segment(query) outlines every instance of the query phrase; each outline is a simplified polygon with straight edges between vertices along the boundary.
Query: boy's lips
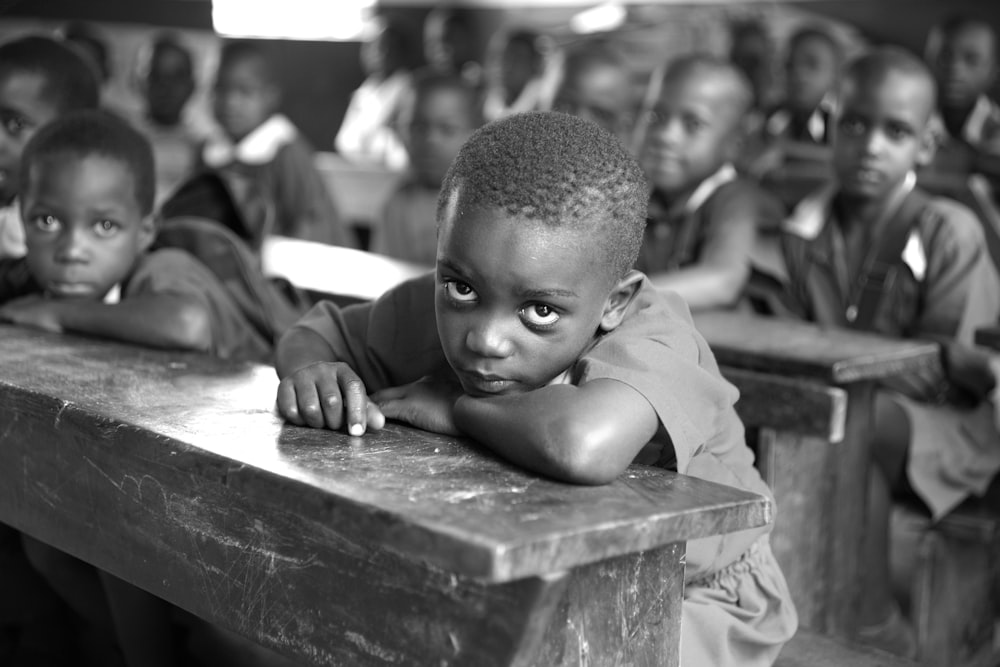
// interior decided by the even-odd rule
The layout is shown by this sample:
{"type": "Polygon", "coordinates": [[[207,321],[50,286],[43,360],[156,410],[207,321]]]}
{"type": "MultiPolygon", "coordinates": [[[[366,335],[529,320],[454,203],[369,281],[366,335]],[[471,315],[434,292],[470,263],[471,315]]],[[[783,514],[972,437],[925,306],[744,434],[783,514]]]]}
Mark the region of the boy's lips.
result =
{"type": "Polygon", "coordinates": [[[52,294],[59,297],[86,297],[95,295],[97,291],[96,285],[92,283],[79,281],[51,281],[47,286],[47,291],[52,294]]]}
{"type": "Polygon", "coordinates": [[[466,392],[474,396],[484,396],[499,395],[509,393],[519,385],[517,381],[494,375],[481,373],[473,371],[459,371],[458,374],[462,385],[466,392]]]}

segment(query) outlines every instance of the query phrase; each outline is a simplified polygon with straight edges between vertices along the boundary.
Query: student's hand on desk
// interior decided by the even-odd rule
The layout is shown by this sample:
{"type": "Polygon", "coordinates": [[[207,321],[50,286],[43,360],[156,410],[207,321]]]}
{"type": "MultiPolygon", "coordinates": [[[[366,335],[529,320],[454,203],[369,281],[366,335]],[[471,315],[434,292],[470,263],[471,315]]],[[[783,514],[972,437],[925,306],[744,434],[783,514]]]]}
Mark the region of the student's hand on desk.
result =
{"type": "Polygon", "coordinates": [[[377,405],[367,396],[364,384],[358,375],[347,364],[340,362],[317,362],[300,368],[281,380],[277,394],[277,409],[283,418],[296,425],[335,430],[345,429],[351,435],[362,436],[367,429],[378,430],[384,426],[385,418],[377,405]]]}
{"type": "Polygon", "coordinates": [[[454,423],[454,408],[456,400],[464,393],[460,385],[427,376],[410,384],[384,389],[373,394],[371,398],[376,401],[382,413],[386,418],[399,420],[424,430],[450,435],[462,435],[454,423]]]}
{"type": "Polygon", "coordinates": [[[33,295],[14,300],[6,303],[0,307],[0,321],[37,328],[43,330],[62,334],[63,329],[58,319],[55,302],[40,295],[33,295]]]}

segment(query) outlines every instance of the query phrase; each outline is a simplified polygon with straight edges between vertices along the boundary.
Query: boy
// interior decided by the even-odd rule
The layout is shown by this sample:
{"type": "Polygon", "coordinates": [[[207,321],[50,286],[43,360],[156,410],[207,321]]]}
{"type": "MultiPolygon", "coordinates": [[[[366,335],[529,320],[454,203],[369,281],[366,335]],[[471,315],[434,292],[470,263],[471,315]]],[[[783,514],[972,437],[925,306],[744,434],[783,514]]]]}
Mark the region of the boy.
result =
{"type": "Polygon", "coordinates": [[[654,288],[679,292],[692,310],[735,306],[740,299],[751,273],[751,256],[756,241],[758,225],[781,208],[751,181],[738,177],[733,163],[742,145],[745,118],[753,98],[747,79],[731,64],[712,57],[699,55],[678,59],[667,69],[658,101],[654,106],[640,160],[653,187],[644,241],[636,268],[648,274],[654,288]]]}
{"type": "Polygon", "coordinates": [[[564,59],[562,79],[554,97],[553,109],[581,117],[597,123],[620,138],[623,142],[627,142],[634,110],[634,98],[629,67],[623,57],[608,44],[600,43],[584,43],[569,51],[564,59]]]}
{"type": "Polygon", "coordinates": [[[40,127],[64,113],[78,109],[96,109],[99,103],[99,86],[94,68],[74,50],[48,37],[28,36],[0,44],[0,259],[21,257],[25,254],[24,233],[16,200],[19,189],[18,174],[21,154],[26,143],[40,127]]]}
{"type": "MultiPolygon", "coordinates": [[[[228,294],[209,269],[181,250],[163,249],[147,253],[156,235],[152,211],[156,177],[150,145],[140,134],[114,115],[96,111],[79,111],[67,115],[40,130],[24,150],[20,172],[22,217],[26,231],[27,253],[25,260],[33,281],[31,293],[0,305],[0,320],[56,331],[71,331],[155,347],[207,351],[222,357],[264,357],[269,345],[255,335],[228,294]]],[[[0,294],[0,303],[11,296],[0,294]]]]}
{"type": "Polygon", "coordinates": [[[994,381],[989,373],[968,362],[973,330],[1000,318],[998,279],[987,252],[980,224],[969,210],[950,200],[932,199],[915,186],[914,170],[931,159],[934,146],[933,122],[935,83],[925,65],[913,55],[898,49],[879,49],[854,61],[845,72],[833,146],[833,164],[838,183],[804,200],[786,225],[785,248],[791,298],[800,315],[824,325],[856,328],[893,336],[935,339],[945,344],[947,373],[896,379],[876,396],[868,519],[873,539],[867,540],[866,597],[860,614],[863,640],[905,656],[914,654],[913,631],[903,619],[890,591],[888,529],[891,492],[916,494],[937,520],[971,494],[982,494],[1000,465],[1000,450],[991,407],[984,399],[994,381]]]}
{"type": "Polygon", "coordinates": [[[411,105],[403,111],[410,162],[411,178],[396,191],[386,204],[381,223],[376,229],[372,242],[371,251],[432,267],[435,262],[437,246],[436,233],[436,215],[438,194],[447,170],[463,144],[482,123],[481,107],[478,93],[462,79],[455,75],[424,73],[416,80],[411,105]]]}
{"type": "MultiPolygon", "coordinates": [[[[200,155],[203,165],[242,184],[246,197],[256,196],[267,213],[255,216],[247,216],[245,231],[252,247],[258,248],[266,235],[274,234],[337,245],[356,246],[344,225],[313,162],[313,151],[288,118],[278,112],[280,92],[276,77],[261,48],[250,42],[227,42],[222,48],[215,86],[214,111],[225,136],[216,137],[206,143],[200,155]]],[[[248,211],[251,201],[238,202],[248,211]]]]}
{"type": "Polygon", "coordinates": [[[834,94],[841,61],[841,50],[834,37],[821,28],[806,27],[799,30],[791,37],[786,65],[785,98],[783,105],[769,115],[765,125],[765,133],[770,140],[782,138],[797,142],[803,142],[823,145],[829,142],[831,117],[834,109],[834,94]]]}
{"type": "MultiPolygon", "coordinates": [[[[437,273],[406,282],[374,303],[338,309],[321,302],[279,341],[277,357],[279,413],[295,424],[346,430],[355,436],[383,426],[385,418],[400,419],[423,429],[470,436],[518,465],[566,482],[593,484],[609,483],[634,460],[769,494],[755,468],[733,405],[737,393],[722,379],[707,344],[695,330],[681,300],[652,290],[642,274],[631,269],[641,242],[647,197],[644,174],[617,139],[591,122],[559,113],[524,113],[482,127],[464,145],[443,183],[439,206],[437,273]]],[[[689,544],[681,648],[683,665],[769,665],[795,629],[796,616],[783,579],[766,541],[767,528],[689,544]]]]}
{"type": "Polygon", "coordinates": [[[996,34],[990,25],[983,21],[967,17],[955,17],[942,24],[939,29],[940,46],[932,57],[932,66],[938,85],[938,109],[947,135],[958,139],[979,150],[1000,153],[1000,107],[987,96],[996,79],[997,69],[996,34]]]}

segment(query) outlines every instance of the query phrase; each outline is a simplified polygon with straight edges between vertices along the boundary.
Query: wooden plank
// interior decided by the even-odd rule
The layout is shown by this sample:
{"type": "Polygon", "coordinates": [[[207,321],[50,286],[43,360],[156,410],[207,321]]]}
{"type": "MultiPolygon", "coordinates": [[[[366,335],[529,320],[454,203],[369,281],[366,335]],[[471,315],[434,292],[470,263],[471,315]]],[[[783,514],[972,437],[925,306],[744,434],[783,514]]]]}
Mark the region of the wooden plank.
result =
{"type": "Polygon", "coordinates": [[[847,393],[842,389],[828,386],[811,381],[768,374],[736,368],[721,367],[723,375],[739,389],[741,395],[735,407],[746,427],[764,427],[772,430],[795,433],[799,435],[816,437],[831,443],[840,442],[844,437],[847,403],[847,393]]]}
{"type": "Polygon", "coordinates": [[[904,340],[839,328],[828,328],[797,320],[754,316],[743,313],[717,312],[695,313],[695,325],[709,343],[720,365],[794,376],[802,376],[838,385],[883,378],[940,362],[937,344],[918,340],[904,340]]]}

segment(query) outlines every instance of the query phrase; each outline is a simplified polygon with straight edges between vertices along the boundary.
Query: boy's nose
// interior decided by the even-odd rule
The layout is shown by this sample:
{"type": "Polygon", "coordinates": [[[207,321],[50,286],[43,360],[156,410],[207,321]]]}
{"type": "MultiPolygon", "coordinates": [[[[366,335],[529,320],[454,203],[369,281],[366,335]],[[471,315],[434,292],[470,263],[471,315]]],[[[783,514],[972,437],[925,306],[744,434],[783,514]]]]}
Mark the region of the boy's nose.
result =
{"type": "Polygon", "coordinates": [[[61,262],[66,263],[73,263],[84,262],[88,259],[89,251],[83,233],[70,229],[60,236],[56,249],[56,259],[61,262]]]}
{"type": "Polygon", "coordinates": [[[493,358],[503,358],[510,355],[512,348],[509,337],[504,334],[502,325],[494,320],[488,320],[477,324],[469,329],[466,336],[466,345],[469,350],[479,356],[493,358]]]}

